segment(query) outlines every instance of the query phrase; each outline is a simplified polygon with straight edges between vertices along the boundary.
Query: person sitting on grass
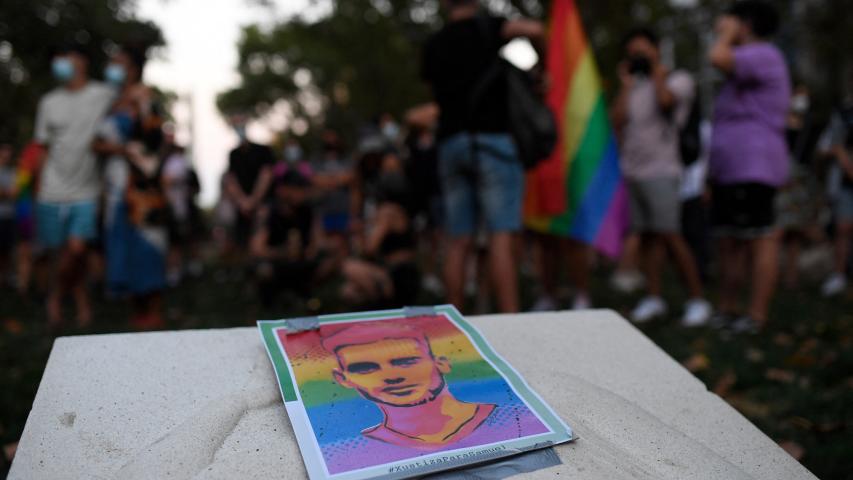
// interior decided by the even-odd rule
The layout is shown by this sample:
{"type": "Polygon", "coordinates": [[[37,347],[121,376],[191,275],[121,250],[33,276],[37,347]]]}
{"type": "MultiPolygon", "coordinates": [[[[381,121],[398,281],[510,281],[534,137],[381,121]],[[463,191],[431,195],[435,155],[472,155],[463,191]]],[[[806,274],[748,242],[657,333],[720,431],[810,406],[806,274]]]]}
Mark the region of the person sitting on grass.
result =
{"type": "Polygon", "coordinates": [[[410,211],[410,189],[399,157],[390,154],[383,157],[376,182],[377,204],[375,216],[370,220],[370,226],[363,242],[365,259],[352,258],[345,261],[342,267],[345,280],[341,296],[350,303],[366,307],[397,307],[413,305],[420,290],[420,272],[415,262],[416,242],[410,211]]]}
{"type": "Polygon", "coordinates": [[[272,188],[273,198],[271,205],[260,212],[258,221],[250,241],[250,253],[254,263],[255,277],[261,302],[266,306],[271,306],[280,291],[286,290],[294,292],[304,299],[308,297],[314,284],[334,267],[323,260],[325,256],[317,243],[313,221],[313,211],[310,203],[311,185],[308,179],[295,170],[290,170],[275,180],[272,188]]]}

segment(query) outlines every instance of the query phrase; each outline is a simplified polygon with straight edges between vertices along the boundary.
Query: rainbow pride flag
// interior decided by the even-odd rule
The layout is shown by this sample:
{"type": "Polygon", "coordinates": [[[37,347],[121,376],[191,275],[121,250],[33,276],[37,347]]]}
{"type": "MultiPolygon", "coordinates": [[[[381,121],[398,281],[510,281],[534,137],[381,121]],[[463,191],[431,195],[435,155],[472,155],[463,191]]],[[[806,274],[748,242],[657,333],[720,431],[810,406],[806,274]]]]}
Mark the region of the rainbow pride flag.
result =
{"type": "Polygon", "coordinates": [[[559,140],[554,154],[527,174],[524,213],[526,225],[535,231],[569,237],[591,245],[603,253],[613,257],[619,256],[628,221],[627,193],[620,170],[618,147],[610,124],[599,73],[574,0],[555,0],[553,4],[548,56],[546,62],[551,82],[551,88],[547,100],[557,119],[559,127],[559,140]]]}

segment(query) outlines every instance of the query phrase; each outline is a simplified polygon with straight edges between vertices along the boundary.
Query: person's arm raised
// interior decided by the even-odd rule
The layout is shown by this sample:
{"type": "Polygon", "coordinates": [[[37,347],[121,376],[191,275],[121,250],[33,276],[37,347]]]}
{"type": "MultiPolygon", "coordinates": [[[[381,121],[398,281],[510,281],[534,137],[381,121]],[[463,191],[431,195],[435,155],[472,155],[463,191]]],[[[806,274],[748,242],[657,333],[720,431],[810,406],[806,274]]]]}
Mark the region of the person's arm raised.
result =
{"type": "Polygon", "coordinates": [[[527,38],[539,56],[541,61],[546,50],[546,29],[543,23],[539,21],[530,19],[516,19],[506,21],[503,25],[501,32],[502,37],[508,41],[518,38],[527,38]]]}
{"type": "Polygon", "coordinates": [[[727,75],[734,73],[735,65],[734,43],[739,25],[739,20],[730,16],[724,16],[719,19],[716,26],[717,39],[710,52],[709,58],[712,65],[727,75]]]}

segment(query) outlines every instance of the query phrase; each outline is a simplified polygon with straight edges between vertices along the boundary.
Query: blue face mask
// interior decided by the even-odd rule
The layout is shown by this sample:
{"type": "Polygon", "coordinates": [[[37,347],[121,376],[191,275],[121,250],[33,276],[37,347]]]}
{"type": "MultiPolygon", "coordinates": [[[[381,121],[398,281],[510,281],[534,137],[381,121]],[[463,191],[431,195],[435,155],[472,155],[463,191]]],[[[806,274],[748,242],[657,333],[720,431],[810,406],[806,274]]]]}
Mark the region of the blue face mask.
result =
{"type": "Polygon", "coordinates": [[[69,58],[55,58],[52,63],[52,74],[56,80],[63,84],[68,82],[75,76],[75,69],[73,64],[69,58]]]}
{"type": "Polygon", "coordinates": [[[246,127],[242,125],[234,126],[234,130],[238,137],[241,142],[245,142],[247,139],[246,127]]]}
{"type": "Polygon", "coordinates": [[[302,151],[299,145],[290,145],[284,148],[284,157],[287,162],[292,163],[296,163],[302,159],[302,151]]]}
{"type": "Polygon", "coordinates": [[[396,141],[400,134],[400,129],[395,122],[387,122],[381,129],[383,136],[387,139],[391,141],[396,141]]]}
{"type": "Polygon", "coordinates": [[[104,73],[104,77],[107,82],[111,84],[116,86],[124,84],[127,77],[126,72],[123,66],[115,63],[111,63],[105,68],[104,73]]]}

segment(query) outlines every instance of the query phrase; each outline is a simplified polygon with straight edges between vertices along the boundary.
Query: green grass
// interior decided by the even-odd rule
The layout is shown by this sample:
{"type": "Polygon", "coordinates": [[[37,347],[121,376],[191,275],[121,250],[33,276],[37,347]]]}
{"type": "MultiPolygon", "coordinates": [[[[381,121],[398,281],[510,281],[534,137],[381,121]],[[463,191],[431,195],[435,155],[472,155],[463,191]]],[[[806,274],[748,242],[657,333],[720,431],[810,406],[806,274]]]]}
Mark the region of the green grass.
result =
{"type": "MultiPolygon", "coordinates": [[[[672,317],[643,327],[645,333],[676,360],[685,364],[713,391],[717,392],[774,440],[802,448],[802,463],[822,479],[853,478],[853,348],[853,297],[826,301],[819,296],[815,285],[807,285],[797,291],[780,290],[775,300],[770,330],[758,336],[729,335],[712,329],[687,330],[678,326],[675,307],[672,317]]],[[[54,339],[46,329],[42,301],[37,298],[22,300],[8,290],[1,290],[0,298],[0,444],[11,445],[20,437],[54,339]]],[[[296,299],[282,298],[277,307],[267,311],[257,305],[251,285],[236,271],[214,264],[202,279],[193,280],[168,293],[166,299],[167,329],[215,328],[253,325],[256,319],[302,315],[318,311],[326,313],[342,310],[334,301],[334,285],[322,288],[310,309],[296,299]]],[[[85,332],[69,329],[58,334],[63,335],[130,331],[125,303],[98,299],[95,310],[96,324],[85,332]]],[[[605,275],[602,271],[596,278],[593,294],[595,304],[626,313],[638,297],[614,295],[606,288],[605,275]]],[[[669,280],[667,294],[674,308],[680,295],[677,282],[669,280]]],[[[525,279],[522,290],[529,304],[532,300],[531,280],[525,279]]],[[[424,297],[424,303],[439,303],[440,299],[424,297]]],[[[0,465],[1,475],[9,465],[0,465]]]]}

